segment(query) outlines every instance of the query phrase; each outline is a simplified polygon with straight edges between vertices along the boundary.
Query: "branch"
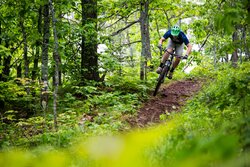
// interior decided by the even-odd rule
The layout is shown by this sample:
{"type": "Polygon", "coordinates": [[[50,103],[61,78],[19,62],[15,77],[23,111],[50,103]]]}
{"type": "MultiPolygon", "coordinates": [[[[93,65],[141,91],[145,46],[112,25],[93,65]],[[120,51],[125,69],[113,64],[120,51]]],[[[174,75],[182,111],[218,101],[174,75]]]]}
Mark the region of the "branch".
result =
{"type": "MultiPolygon", "coordinates": [[[[19,44],[17,44],[19,45],[14,48],[10,48],[11,52],[12,55],[20,46],[21,46],[24,41],[23,39],[19,44]]],[[[15,63],[14,61],[10,66],[11,69],[15,64],[17,64],[18,61],[21,61],[21,59],[17,59],[16,61],[15,59],[15,63]]]]}
{"type": "Polygon", "coordinates": [[[128,43],[123,44],[116,48],[120,48],[126,45],[131,45],[132,44],[141,42],[141,40],[136,40],[138,41],[135,41],[128,43]]]}
{"type": "Polygon", "coordinates": [[[132,44],[141,42],[141,40],[137,40],[139,41],[135,41],[128,43],[122,44],[125,45],[131,45],[132,44]]]}
{"type": "Polygon", "coordinates": [[[75,7],[73,7],[71,8],[77,12],[77,13],[82,14],[82,12],[75,7]]]}
{"type": "Polygon", "coordinates": [[[160,34],[159,25],[157,19],[156,20],[156,25],[157,33],[159,37],[159,39],[160,39],[162,35],[160,34]]]}
{"type": "Polygon", "coordinates": [[[208,39],[211,34],[210,32],[209,32],[206,38],[200,48],[199,49],[199,53],[201,50],[205,45],[208,39]]]}
{"type": "Polygon", "coordinates": [[[122,17],[113,23],[103,28],[108,28],[113,26],[115,24],[121,20],[125,18],[126,17],[122,17]]]}
{"type": "Polygon", "coordinates": [[[117,20],[113,23],[112,24],[107,26],[108,27],[104,27],[104,28],[108,28],[112,26],[123,19],[126,18],[126,19],[130,17],[130,15],[131,15],[136,12],[139,11],[138,8],[137,10],[133,11],[127,15],[122,17],[121,18],[117,20]]]}
{"type": "Polygon", "coordinates": [[[169,18],[167,12],[169,10],[163,10],[164,13],[167,19],[168,23],[168,29],[170,29],[171,25],[170,19],[171,20],[173,18],[169,18]]]}
{"type": "Polygon", "coordinates": [[[10,66],[10,68],[14,67],[15,64],[16,66],[19,62],[23,62],[22,61],[21,57],[19,60],[19,58],[15,60],[14,61],[10,66]]]}
{"type": "Polygon", "coordinates": [[[114,36],[119,34],[121,32],[125,30],[131,26],[141,21],[139,20],[141,19],[134,21],[129,24],[126,26],[111,34],[110,36],[114,36]]]}
{"type": "MultiPolygon", "coordinates": [[[[207,36],[206,37],[206,38],[199,49],[198,52],[202,51],[201,50],[205,45],[208,39],[211,34],[210,31],[207,36]]],[[[182,71],[185,71],[189,65],[190,65],[194,58],[193,56],[190,61],[186,64],[182,71]]]]}
{"type": "Polygon", "coordinates": [[[12,54],[19,48],[24,41],[23,39],[15,48],[10,48],[12,54]]]}
{"type": "Polygon", "coordinates": [[[180,12],[178,15],[174,15],[169,18],[169,20],[170,20],[174,18],[178,18],[179,17],[185,13],[185,11],[180,12]]]}
{"type": "Polygon", "coordinates": [[[110,15],[103,18],[104,19],[109,19],[115,15],[119,14],[118,13],[118,11],[114,12],[116,13],[111,13],[110,15]]]}

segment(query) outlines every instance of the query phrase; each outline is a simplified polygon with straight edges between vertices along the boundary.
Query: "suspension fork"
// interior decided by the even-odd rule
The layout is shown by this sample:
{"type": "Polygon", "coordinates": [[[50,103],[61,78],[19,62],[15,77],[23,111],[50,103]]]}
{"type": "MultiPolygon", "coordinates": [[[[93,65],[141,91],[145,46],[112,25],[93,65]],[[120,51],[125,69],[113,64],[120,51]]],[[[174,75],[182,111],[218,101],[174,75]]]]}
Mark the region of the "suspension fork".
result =
{"type": "Polygon", "coordinates": [[[169,71],[172,64],[174,56],[171,54],[169,58],[165,63],[165,66],[169,67],[168,68],[169,71]]]}

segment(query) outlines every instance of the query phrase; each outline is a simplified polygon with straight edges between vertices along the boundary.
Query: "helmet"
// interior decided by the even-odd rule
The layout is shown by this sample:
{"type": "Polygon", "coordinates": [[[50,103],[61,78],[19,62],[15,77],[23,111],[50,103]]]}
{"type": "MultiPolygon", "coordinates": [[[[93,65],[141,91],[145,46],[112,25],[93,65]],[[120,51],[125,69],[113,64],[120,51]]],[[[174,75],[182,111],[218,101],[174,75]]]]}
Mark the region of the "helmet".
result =
{"type": "Polygon", "coordinates": [[[171,30],[171,35],[176,36],[178,36],[180,32],[180,27],[176,25],[172,27],[171,30]]]}

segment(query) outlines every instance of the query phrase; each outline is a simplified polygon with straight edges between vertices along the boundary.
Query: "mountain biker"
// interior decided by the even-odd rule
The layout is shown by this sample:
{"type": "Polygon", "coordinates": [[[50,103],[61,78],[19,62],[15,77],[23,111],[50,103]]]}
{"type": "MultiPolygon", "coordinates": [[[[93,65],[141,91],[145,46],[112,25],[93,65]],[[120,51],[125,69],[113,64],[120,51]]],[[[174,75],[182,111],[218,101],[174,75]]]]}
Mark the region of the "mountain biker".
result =
{"type": "MultiPolygon", "coordinates": [[[[179,55],[180,56],[183,54],[184,44],[187,46],[187,50],[185,55],[183,58],[183,59],[187,59],[189,54],[191,53],[192,46],[189,41],[187,37],[184,32],[182,32],[179,26],[176,25],[171,28],[171,29],[167,31],[159,41],[158,48],[161,49],[162,49],[162,43],[168,38],[170,38],[168,44],[167,48],[166,48],[161,60],[161,62],[157,70],[155,71],[159,74],[161,73],[163,65],[168,58],[169,57],[169,53],[168,52],[172,53],[173,52],[173,48],[175,48],[175,54],[179,55]]],[[[171,79],[172,79],[173,73],[175,69],[178,65],[180,61],[180,59],[179,57],[175,57],[175,60],[169,73],[168,78],[171,79]]]]}

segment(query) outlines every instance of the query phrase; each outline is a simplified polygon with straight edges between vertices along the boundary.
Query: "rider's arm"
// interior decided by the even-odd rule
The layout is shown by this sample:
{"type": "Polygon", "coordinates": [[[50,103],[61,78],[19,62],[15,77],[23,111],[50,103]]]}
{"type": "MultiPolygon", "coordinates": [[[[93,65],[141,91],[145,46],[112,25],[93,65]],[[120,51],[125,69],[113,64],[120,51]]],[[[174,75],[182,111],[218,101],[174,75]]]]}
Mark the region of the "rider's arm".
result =
{"type": "Polygon", "coordinates": [[[163,43],[166,39],[163,37],[159,40],[159,45],[162,45],[163,43]]]}
{"type": "Polygon", "coordinates": [[[182,32],[181,33],[181,34],[183,41],[187,47],[186,55],[188,56],[191,52],[192,48],[192,45],[189,41],[186,35],[182,32]]]}
{"type": "Polygon", "coordinates": [[[188,56],[191,52],[192,48],[192,44],[190,43],[189,43],[186,45],[187,47],[186,55],[188,56]]]}
{"type": "Polygon", "coordinates": [[[163,45],[162,44],[166,39],[170,37],[171,32],[172,31],[168,30],[159,41],[159,44],[163,45]]]}

